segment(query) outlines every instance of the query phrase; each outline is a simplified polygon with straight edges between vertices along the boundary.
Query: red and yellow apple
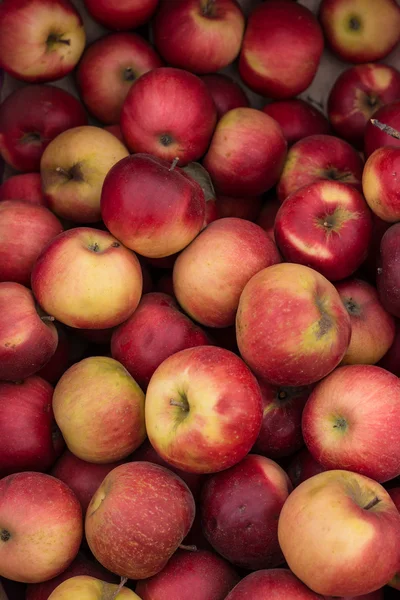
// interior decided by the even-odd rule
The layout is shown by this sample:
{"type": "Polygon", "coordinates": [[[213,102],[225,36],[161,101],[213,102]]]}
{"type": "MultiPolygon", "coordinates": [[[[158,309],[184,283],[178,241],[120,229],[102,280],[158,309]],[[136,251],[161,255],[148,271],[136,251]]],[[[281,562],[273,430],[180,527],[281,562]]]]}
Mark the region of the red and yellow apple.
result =
{"type": "Polygon", "coordinates": [[[364,167],[362,179],[363,191],[366,201],[373,212],[381,219],[387,222],[394,223],[400,220],[400,197],[397,174],[400,167],[400,148],[387,146],[379,148],[372,153],[367,160],[364,167]]]}
{"type": "Polygon", "coordinates": [[[50,595],[48,600],[137,600],[141,600],[137,594],[125,586],[121,587],[117,584],[107,583],[99,579],[86,575],[75,576],[66,580],[57,586],[50,595]]]}

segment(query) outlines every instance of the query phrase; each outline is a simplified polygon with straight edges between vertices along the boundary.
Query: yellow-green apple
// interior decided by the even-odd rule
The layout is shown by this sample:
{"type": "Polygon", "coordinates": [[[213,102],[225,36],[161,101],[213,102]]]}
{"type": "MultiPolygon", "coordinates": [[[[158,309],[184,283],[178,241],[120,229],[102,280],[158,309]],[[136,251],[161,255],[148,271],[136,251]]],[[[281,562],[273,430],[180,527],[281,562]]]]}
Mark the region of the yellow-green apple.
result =
{"type": "Polygon", "coordinates": [[[20,200],[9,200],[0,203],[0,281],[17,282],[26,286],[30,285],[31,272],[34,264],[45,246],[54,238],[64,230],[58,218],[44,206],[37,205],[20,200]]]}
{"type": "Polygon", "coordinates": [[[357,151],[345,141],[334,136],[326,135],[314,135],[301,139],[290,148],[277,188],[278,196],[281,202],[288,196],[304,186],[312,183],[317,180],[326,179],[348,184],[361,191],[362,187],[361,183],[363,167],[363,161],[357,151]]]}
{"type": "Polygon", "coordinates": [[[352,329],[350,344],[342,360],[342,364],[376,364],[386,353],[393,343],[395,335],[395,322],[393,317],[385,310],[380,301],[376,288],[363,280],[353,278],[335,285],[350,316],[352,329]]]}
{"type": "Polygon", "coordinates": [[[111,346],[111,353],[114,359],[121,363],[144,390],[146,389],[151,377],[156,369],[165,359],[179,351],[187,348],[209,344],[208,336],[205,332],[182,312],[174,299],[169,295],[155,292],[143,295],[138,307],[131,317],[117,328],[112,335],[111,346]]]}
{"type": "Polygon", "coordinates": [[[163,600],[167,598],[181,599],[186,597],[195,600],[225,600],[226,596],[240,579],[230,564],[216,554],[208,551],[196,551],[190,552],[178,550],[173,556],[163,570],[153,577],[137,582],[136,591],[142,600],[163,600]]]}
{"type": "Polygon", "coordinates": [[[259,435],[253,448],[253,452],[274,459],[291,455],[304,446],[301,424],[302,413],[307,400],[312,390],[312,386],[288,387],[274,386],[260,379],[258,379],[263,399],[263,420],[259,435]]]}
{"type": "Polygon", "coordinates": [[[266,97],[277,99],[291,98],[301,93],[311,84],[318,68],[324,45],[323,35],[318,21],[308,8],[286,0],[270,0],[256,7],[250,14],[241,50],[239,64],[239,72],[244,82],[254,91],[266,97]]]}
{"type": "Polygon", "coordinates": [[[77,227],[62,233],[49,243],[39,257],[32,272],[31,284],[35,297],[44,310],[61,322],[74,328],[105,329],[118,325],[127,319],[135,310],[140,300],[142,289],[142,274],[140,264],[135,254],[126,248],[115,238],[105,231],[84,227],[77,227]]]}
{"type": "Polygon", "coordinates": [[[363,148],[365,127],[374,113],[382,106],[400,99],[400,73],[392,66],[376,63],[365,64],[353,66],[342,72],[336,80],[329,94],[327,108],[330,121],[337,135],[358,148],[363,148]]]}
{"type": "Polygon", "coordinates": [[[245,457],[255,443],[260,430],[262,418],[262,401],[261,392],[255,377],[241,359],[228,350],[211,346],[201,346],[183,350],[166,359],[153,374],[147,389],[145,411],[146,427],[149,440],[159,455],[172,465],[183,470],[196,473],[214,473],[233,466],[245,457]]]}
{"type": "Polygon", "coordinates": [[[275,567],[285,562],[279,546],[277,535],[278,519],[281,509],[292,490],[292,486],[286,473],[278,464],[268,458],[254,454],[249,454],[241,462],[226,470],[208,477],[202,489],[200,505],[202,523],[205,536],[216,551],[230,562],[245,569],[252,570],[275,567]]]}
{"type": "Polygon", "coordinates": [[[58,336],[56,328],[49,317],[37,308],[33,294],[29,289],[15,282],[0,282],[0,380],[11,381],[19,381],[32,375],[41,369],[49,360],[55,352],[58,344],[58,336]]]}
{"type": "MultiPolygon", "coordinates": [[[[55,86],[45,85],[32,85],[16,89],[5,99],[0,108],[0,153],[5,161],[17,171],[39,171],[41,158],[45,149],[53,139],[63,132],[74,127],[87,125],[87,116],[81,103],[68,92],[55,86]]],[[[0,14],[2,9],[3,3],[0,7],[0,14]]]]}
{"type": "Polygon", "coordinates": [[[400,275],[398,265],[400,258],[400,223],[394,223],[383,235],[380,248],[380,266],[377,272],[377,288],[381,302],[386,310],[395,317],[400,317],[400,275]]]}
{"type": "Polygon", "coordinates": [[[400,423],[400,381],[395,375],[375,365],[346,365],[338,368],[317,385],[311,394],[303,411],[302,426],[304,440],[313,457],[327,469],[347,469],[361,474],[383,483],[400,475],[400,440],[396,433],[400,423]]]}
{"type": "Polygon", "coordinates": [[[216,72],[231,64],[239,54],[245,27],[245,18],[240,5],[236,0],[173,0],[160,0],[152,25],[154,43],[161,55],[168,64],[196,73],[203,74],[216,72]]]}
{"type": "Polygon", "coordinates": [[[108,473],[120,464],[122,464],[122,460],[106,464],[92,463],[83,460],[74,455],[71,451],[65,450],[52,467],[50,474],[63,482],[70,487],[75,494],[81,505],[83,514],[85,514],[92,498],[95,493],[108,473]]]}
{"type": "Polygon", "coordinates": [[[271,193],[266,199],[262,207],[258,218],[256,222],[260,227],[262,227],[271,238],[275,242],[274,229],[276,215],[281,205],[281,203],[275,193],[271,193]]]}
{"type": "Polygon", "coordinates": [[[374,591],[384,586],[394,574],[400,562],[400,547],[398,542],[400,534],[400,515],[386,490],[377,482],[360,474],[342,470],[331,470],[314,476],[300,484],[290,495],[284,505],[279,517],[278,536],[280,545],[288,565],[295,575],[313,590],[323,595],[346,596],[356,596],[374,591]]]}
{"type": "Polygon", "coordinates": [[[66,371],[56,386],[53,395],[53,408],[55,419],[62,433],[69,450],[77,457],[88,462],[99,463],[110,463],[125,458],[143,442],[146,436],[144,417],[144,394],[138,385],[125,368],[117,361],[109,357],[91,356],[75,364],[66,371]]]}
{"type": "Polygon", "coordinates": [[[203,75],[201,78],[207,86],[216,107],[218,120],[227,112],[235,108],[244,107],[249,107],[249,100],[245,92],[242,88],[239,83],[227,75],[222,73],[212,73],[214,74],[203,75]]]}
{"type": "Polygon", "coordinates": [[[32,172],[34,173],[28,173],[18,174],[10,177],[0,185],[0,201],[9,200],[22,200],[33,204],[46,206],[46,203],[43,197],[40,173],[32,172]]]}
{"type": "Polygon", "coordinates": [[[381,219],[387,222],[394,223],[400,220],[400,194],[398,189],[397,172],[400,166],[400,148],[387,146],[376,149],[369,157],[365,164],[362,178],[363,192],[366,200],[372,211],[381,219]]]}
{"type": "Polygon", "coordinates": [[[342,60],[353,63],[366,63],[383,59],[387,56],[400,40],[400,9],[395,0],[380,0],[378,12],[375,0],[322,0],[319,9],[319,18],[322,25],[327,42],[333,52],[342,60]]]}
{"type": "Polygon", "coordinates": [[[218,195],[216,201],[217,218],[235,217],[236,218],[245,219],[253,222],[256,221],[261,210],[262,198],[261,196],[240,197],[218,195]]]}
{"type": "Polygon", "coordinates": [[[244,577],[227,596],[225,600],[265,600],[266,597],[269,600],[285,600],[290,598],[290,600],[323,600],[322,596],[315,593],[304,585],[289,569],[283,568],[277,569],[267,569],[254,572],[244,577]]]}
{"type": "Polygon", "coordinates": [[[132,85],[122,108],[120,124],[123,135],[129,149],[133,152],[149,153],[166,160],[171,161],[178,157],[180,166],[199,159],[205,152],[210,142],[217,121],[216,107],[205,83],[197,76],[184,70],[170,67],[161,67],[144,74],[132,85]]]}
{"type": "Polygon", "coordinates": [[[82,513],[80,505],[73,492],[62,482],[46,474],[27,471],[7,476],[0,480],[0,575],[13,580],[28,583],[37,583],[56,576],[63,572],[77,555],[82,538],[82,513]]]}
{"type": "Polygon", "coordinates": [[[158,4],[158,0],[126,0],[116,3],[115,0],[84,0],[85,6],[93,18],[107,28],[115,30],[126,30],[135,29],[150,20],[158,4]]]}
{"type": "Polygon", "coordinates": [[[116,584],[108,583],[88,575],[83,575],[79,576],[75,576],[66,580],[57,586],[50,595],[48,600],[137,600],[141,600],[137,594],[125,586],[121,587],[116,584]]]}
{"type": "Polygon", "coordinates": [[[349,345],[351,333],[351,325],[350,318],[336,289],[326,278],[316,271],[306,266],[287,263],[282,263],[264,269],[252,277],[245,287],[241,295],[236,319],[236,328],[238,345],[241,355],[257,376],[275,385],[291,386],[308,385],[321,379],[330,373],[341,361],[349,345]]]}
{"type": "Polygon", "coordinates": [[[205,215],[205,197],[201,186],[184,171],[163,159],[149,154],[138,153],[121,160],[110,170],[105,179],[101,196],[101,213],[103,220],[109,231],[128,247],[145,257],[160,258],[171,255],[183,249],[195,238],[203,226],[205,215]]]}
{"type": "Polygon", "coordinates": [[[259,271],[273,264],[280,262],[281,258],[275,244],[259,226],[246,220],[232,217],[217,220],[210,224],[178,257],[174,264],[173,275],[174,293],[180,305],[189,316],[203,325],[211,327],[227,327],[234,324],[240,296],[244,287],[251,277],[259,271]]]}
{"type": "Polygon", "coordinates": [[[42,157],[40,168],[44,195],[50,209],[59,216],[78,223],[95,223],[101,220],[100,201],[102,187],[106,176],[110,169],[123,158],[130,156],[127,148],[112,134],[99,127],[89,126],[83,126],[70,129],[57,136],[47,147],[42,157]]]}
{"type": "Polygon", "coordinates": [[[81,98],[93,116],[102,122],[111,125],[119,122],[122,106],[133,82],[144,73],[156,68],[161,67],[163,63],[151,45],[142,37],[134,33],[114,33],[100,38],[87,48],[82,57],[77,70],[77,81],[81,98]]]}
{"type": "Polygon", "coordinates": [[[23,381],[16,383],[0,382],[0,428],[2,432],[0,439],[0,478],[10,474],[22,471],[46,471],[51,467],[63,450],[64,442],[54,420],[52,405],[53,387],[40,377],[32,376],[23,381]]]}
{"type": "Polygon", "coordinates": [[[292,99],[277,101],[268,103],[262,110],[268,115],[277,121],[281,127],[285,138],[289,146],[306,137],[313,135],[324,135],[330,133],[330,124],[323,113],[309,103],[299,98],[292,98],[292,99]]]}
{"type": "Polygon", "coordinates": [[[163,467],[147,462],[133,462],[118,466],[108,474],[92,499],[86,514],[85,527],[86,538],[93,554],[104,567],[121,576],[133,579],[145,579],[154,575],[163,569],[191,528],[195,514],[195,502],[187,485],[174,473],[163,467]]]}
{"type": "Polygon", "coordinates": [[[204,166],[210,174],[218,194],[238,196],[257,196],[267,191],[276,184],[280,176],[286,157],[287,145],[281,129],[276,121],[261,111],[251,108],[244,107],[230,110],[219,120],[208,151],[203,161],[204,166]]]}
{"type": "Polygon", "coordinates": [[[0,67],[16,78],[31,82],[42,82],[60,79],[72,71],[78,62],[85,46],[86,37],[82,18],[72,3],[68,0],[4,0],[0,7],[0,67]]]}
{"type": "Polygon", "coordinates": [[[351,186],[337,181],[320,180],[300,188],[285,199],[276,216],[274,230],[276,244],[287,261],[306,265],[313,268],[332,281],[337,281],[350,276],[359,268],[366,258],[372,237],[372,219],[371,212],[361,193],[351,186]]]}
{"type": "Polygon", "coordinates": [[[380,366],[385,369],[393,373],[400,378],[400,321],[397,319],[395,319],[395,336],[392,344],[382,359],[378,362],[378,366],[380,366]]]}
{"type": "Polygon", "coordinates": [[[293,487],[297,487],[299,484],[313,476],[326,470],[321,464],[316,461],[306,446],[293,456],[286,468],[286,471],[292,483],[293,487]]]}
{"type": "MultiPolygon", "coordinates": [[[[366,159],[377,149],[384,146],[400,146],[400,141],[374,125],[370,120],[367,124],[364,133],[364,152],[366,159]]],[[[373,115],[373,118],[397,130],[400,126],[400,102],[399,100],[383,106],[373,115]]]]}

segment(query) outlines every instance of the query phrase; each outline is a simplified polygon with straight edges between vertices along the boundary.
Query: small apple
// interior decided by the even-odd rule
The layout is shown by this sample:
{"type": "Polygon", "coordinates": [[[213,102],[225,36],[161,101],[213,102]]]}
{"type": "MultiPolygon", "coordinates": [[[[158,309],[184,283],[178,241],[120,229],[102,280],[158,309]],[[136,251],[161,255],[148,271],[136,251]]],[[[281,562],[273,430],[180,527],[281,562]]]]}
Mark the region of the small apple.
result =
{"type": "Polygon", "coordinates": [[[290,600],[323,600],[322,596],[315,593],[304,585],[289,569],[283,568],[277,569],[269,569],[256,571],[244,577],[228,595],[225,600],[266,600],[285,600],[290,598],[290,600]]]}
{"type": "Polygon", "coordinates": [[[292,99],[277,101],[268,103],[262,110],[268,115],[277,121],[281,127],[285,138],[289,146],[306,137],[313,135],[324,135],[330,133],[330,124],[322,112],[307,102],[299,98],[292,98],[292,99]]]}
{"type": "Polygon", "coordinates": [[[250,104],[247,95],[238,82],[225,74],[221,73],[212,73],[214,74],[203,75],[201,78],[206,85],[211,95],[217,110],[218,121],[226,112],[235,108],[244,107],[249,107],[250,104]]]}
{"type": "Polygon", "coordinates": [[[276,216],[281,205],[280,201],[277,197],[275,192],[267,197],[262,207],[258,218],[256,222],[262,229],[263,228],[275,243],[274,229],[276,216]]]}
{"type": "Polygon", "coordinates": [[[314,458],[306,446],[292,457],[292,459],[288,465],[286,470],[293,486],[296,487],[302,482],[319,473],[326,471],[326,469],[319,463],[314,458]]]}
{"type": "Polygon", "coordinates": [[[394,223],[400,220],[400,194],[398,190],[397,173],[400,166],[400,148],[385,146],[377,149],[369,156],[365,164],[362,178],[363,192],[366,200],[370,208],[378,217],[387,222],[394,223]]]}
{"type": "Polygon", "coordinates": [[[46,203],[43,197],[40,173],[27,173],[15,175],[9,178],[0,185],[0,201],[9,200],[23,200],[32,204],[46,206],[46,203]]]}
{"type": "Polygon", "coordinates": [[[135,29],[149,21],[153,14],[158,4],[158,0],[126,0],[116,3],[115,0],[84,0],[84,4],[92,17],[108,29],[121,30],[126,30],[135,29]]]}
{"type": "Polygon", "coordinates": [[[122,587],[116,584],[107,583],[99,579],[86,575],[75,576],[66,580],[57,586],[50,595],[48,600],[130,600],[141,600],[137,594],[124,586],[122,587]]]}

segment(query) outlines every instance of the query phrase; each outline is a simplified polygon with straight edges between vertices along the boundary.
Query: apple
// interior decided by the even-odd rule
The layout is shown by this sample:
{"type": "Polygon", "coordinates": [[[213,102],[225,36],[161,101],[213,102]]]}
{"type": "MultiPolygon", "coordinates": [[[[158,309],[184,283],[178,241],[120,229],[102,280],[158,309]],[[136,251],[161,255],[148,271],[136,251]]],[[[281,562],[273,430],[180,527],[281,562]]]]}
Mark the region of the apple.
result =
{"type": "Polygon", "coordinates": [[[210,174],[218,194],[238,196],[258,196],[272,188],[278,182],[286,157],[287,144],[280,127],[276,121],[261,111],[247,107],[234,109],[228,112],[219,120],[208,151],[203,161],[204,166],[210,174]]]}
{"type": "Polygon", "coordinates": [[[261,430],[253,448],[253,452],[275,459],[291,455],[304,446],[301,424],[302,413],[307,400],[312,390],[312,386],[288,387],[275,386],[258,379],[263,399],[263,418],[261,430]]]}
{"type": "Polygon", "coordinates": [[[400,148],[387,146],[379,148],[372,153],[366,161],[362,177],[363,191],[366,200],[371,209],[378,217],[387,222],[393,223],[400,220],[400,194],[398,191],[397,176],[397,172],[400,165],[400,148]]]}
{"type": "Polygon", "coordinates": [[[372,236],[372,219],[370,210],[361,193],[349,185],[337,181],[322,180],[314,182],[299,189],[286,198],[276,216],[274,230],[275,240],[279,249],[287,261],[306,265],[313,268],[332,281],[341,280],[353,274],[366,259],[372,236]]]}
{"type": "Polygon", "coordinates": [[[64,230],[60,222],[46,207],[29,203],[21,200],[0,201],[0,238],[2,242],[0,248],[0,281],[17,282],[26,286],[30,286],[31,271],[38,257],[46,245],[54,238],[64,230]]]}
{"type": "Polygon", "coordinates": [[[361,192],[363,188],[361,184],[363,167],[363,160],[354,148],[344,140],[330,135],[314,135],[302,139],[290,148],[277,188],[277,193],[281,202],[297,190],[318,180],[324,179],[331,180],[351,185],[361,192]]]}
{"type": "Polygon", "coordinates": [[[376,11],[376,1],[370,0],[322,0],[319,9],[319,17],[328,44],[334,53],[342,60],[353,63],[366,63],[383,59],[387,56],[400,40],[400,9],[395,0],[380,0],[379,11],[376,11]]]}
{"type": "Polygon", "coordinates": [[[208,327],[227,327],[234,324],[240,296],[245,285],[254,274],[268,266],[278,263],[281,259],[275,244],[259,226],[243,219],[233,218],[225,218],[212,222],[178,257],[173,268],[173,280],[175,296],[184,310],[191,318],[208,327]]]}
{"type": "Polygon", "coordinates": [[[80,505],[72,491],[62,482],[46,474],[31,472],[22,472],[5,477],[0,480],[0,574],[10,579],[26,583],[37,583],[56,576],[63,572],[77,555],[82,538],[82,513],[80,505]]]}
{"type": "Polygon", "coordinates": [[[400,223],[395,223],[385,232],[381,240],[380,255],[380,261],[381,265],[377,272],[377,286],[380,300],[384,308],[391,314],[396,317],[400,318],[400,285],[398,263],[400,256],[400,223]]]}
{"type": "Polygon", "coordinates": [[[20,284],[13,282],[0,282],[0,380],[7,381],[19,381],[32,375],[41,369],[53,355],[57,347],[58,339],[57,331],[51,319],[37,308],[34,297],[30,290],[20,284]]]}
{"type": "Polygon", "coordinates": [[[206,204],[205,211],[205,215],[202,227],[203,230],[210,223],[218,218],[216,203],[216,196],[214,187],[210,175],[200,163],[196,162],[191,162],[182,169],[200,185],[204,193],[206,204]]]}
{"type": "Polygon", "coordinates": [[[302,426],[304,440],[313,457],[327,469],[347,469],[374,479],[379,482],[385,482],[400,475],[400,440],[397,435],[397,428],[400,424],[400,381],[396,376],[380,367],[372,365],[346,365],[338,368],[317,385],[311,394],[303,411],[302,426]]]}
{"type": "Polygon", "coordinates": [[[125,144],[121,129],[119,124],[113,124],[115,125],[110,125],[103,128],[110,133],[112,133],[121,143],[125,144]]]}
{"type": "Polygon", "coordinates": [[[41,82],[57,80],[69,74],[77,64],[85,47],[86,36],[83,22],[77,10],[69,0],[3,0],[0,7],[0,67],[15,78],[30,82],[41,82]]]}
{"type": "Polygon", "coordinates": [[[192,241],[202,228],[205,215],[205,195],[199,184],[184,171],[163,159],[147,154],[139,153],[121,160],[110,170],[105,179],[101,196],[101,212],[103,220],[110,232],[129,248],[144,256],[152,258],[162,258],[180,251],[192,241]]]}
{"type": "Polygon", "coordinates": [[[141,600],[137,594],[124,586],[122,587],[116,584],[107,583],[99,579],[85,575],[72,577],[58,585],[50,595],[48,600],[107,600],[108,598],[111,600],[141,600]]]}
{"type": "Polygon", "coordinates": [[[219,195],[216,200],[216,206],[217,218],[235,217],[236,218],[245,219],[253,222],[257,220],[261,210],[262,198],[261,196],[247,197],[241,197],[225,196],[219,195]]]}
{"type": "Polygon", "coordinates": [[[68,369],[61,378],[54,390],[53,403],[54,416],[69,449],[75,456],[88,462],[99,463],[110,463],[125,458],[143,442],[146,436],[144,417],[144,394],[135,381],[121,364],[112,358],[92,356],[82,360],[68,369]]]}
{"type": "Polygon", "coordinates": [[[108,29],[121,30],[126,30],[135,29],[149,21],[153,14],[158,4],[158,0],[125,0],[116,4],[115,0],[84,0],[84,4],[92,17],[108,29]]]}
{"type": "Polygon", "coordinates": [[[358,148],[363,148],[365,127],[375,112],[382,106],[400,99],[400,72],[391,66],[377,63],[370,63],[351,67],[342,72],[336,80],[330,92],[328,100],[328,111],[329,119],[337,135],[358,148]]]}
{"type": "MultiPolygon", "coordinates": [[[[384,586],[394,574],[400,562],[400,548],[398,541],[400,534],[400,515],[387,492],[379,483],[360,474],[342,470],[332,470],[314,476],[301,484],[290,494],[281,511],[278,526],[278,536],[280,545],[289,567],[297,577],[318,594],[340,596],[357,596],[374,591],[384,586]]],[[[342,367],[350,370],[355,367],[342,367]]]]}
{"type": "Polygon", "coordinates": [[[261,211],[256,222],[262,229],[264,229],[275,243],[275,238],[274,231],[275,221],[277,213],[281,205],[282,204],[274,192],[265,201],[261,209],[261,211]]]}
{"type": "Polygon", "coordinates": [[[32,272],[32,290],[41,307],[59,321],[72,327],[79,328],[102,329],[113,327],[125,321],[135,310],[140,300],[142,289],[142,274],[140,264],[135,255],[107,232],[85,227],[77,227],[60,234],[43,250],[36,263],[32,272]]]}
{"type": "Polygon", "coordinates": [[[313,135],[324,135],[330,133],[330,125],[324,114],[309,103],[299,98],[291,98],[291,99],[272,102],[268,103],[262,110],[268,115],[277,121],[281,127],[285,138],[289,146],[306,137],[313,135]]]}
{"type": "Polygon", "coordinates": [[[113,358],[121,363],[144,390],[146,389],[151,377],[158,366],[168,357],[183,349],[198,346],[206,345],[210,342],[205,332],[181,312],[176,302],[172,297],[162,293],[155,292],[143,295],[138,307],[131,317],[117,328],[113,333],[111,343],[111,351],[113,358]]]}
{"type": "Polygon", "coordinates": [[[136,590],[142,600],[163,600],[167,598],[179,599],[186,597],[195,600],[225,600],[226,596],[240,579],[230,564],[214,553],[207,551],[197,551],[191,552],[178,550],[161,572],[146,580],[139,581],[137,585],[136,590]]]}
{"type": "MultiPolygon", "coordinates": [[[[73,127],[83,126],[87,124],[87,117],[84,109],[80,102],[68,92],[55,86],[45,85],[32,85],[19,88],[10,93],[0,106],[0,153],[5,161],[16,170],[27,172],[40,170],[40,161],[44,151],[51,141],[61,133],[73,127]]],[[[1,36],[1,12],[9,1],[0,5],[0,38],[1,36]]],[[[31,4],[38,4],[39,0],[31,0],[31,4]]],[[[44,0],[39,1],[44,4],[49,3],[44,0]]]]}
{"type": "Polygon", "coordinates": [[[87,48],[82,57],[77,70],[77,81],[81,97],[89,111],[100,121],[111,125],[119,122],[122,106],[133,82],[143,74],[163,64],[153,47],[142,37],[134,33],[114,33],[100,38],[87,48]]]}
{"type": "Polygon", "coordinates": [[[316,18],[308,8],[286,0],[271,0],[254,8],[249,17],[240,55],[239,70],[242,79],[247,86],[262,96],[277,99],[291,98],[301,93],[311,84],[318,68],[324,46],[323,34],[316,18]]]}
{"type": "Polygon", "coordinates": [[[92,499],[86,514],[85,526],[86,538],[90,548],[94,555],[104,567],[121,576],[133,579],[145,579],[154,575],[163,569],[190,529],[195,515],[195,505],[193,497],[187,486],[177,475],[165,468],[148,462],[133,462],[118,466],[108,474],[92,499]]]}
{"type": "Polygon", "coordinates": [[[384,356],[391,346],[395,337],[395,320],[384,308],[380,302],[376,288],[361,279],[354,278],[339,283],[335,286],[350,316],[351,322],[351,337],[350,344],[346,353],[342,360],[342,364],[375,364],[384,356]]]}
{"type": "MultiPolygon", "coordinates": [[[[398,511],[400,511],[400,487],[394,487],[396,488],[391,488],[387,490],[398,511]]],[[[400,566],[398,571],[388,584],[391,587],[395,589],[400,590],[400,566]]]]}
{"type": "Polygon", "coordinates": [[[397,319],[395,319],[395,334],[393,342],[391,346],[386,353],[382,358],[377,364],[383,368],[393,373],[398,377],[400,377],[400,321],[397,319]]]}
{"type": "MultiPolygon", "coordinates": [[[[79,341],[74,339],[69,335],[66,332],[59,323],[55,323],[58,335],[58,343],[55,352],[49,360],[36,374],[54,386],[74,360],[74,347],[79,341]]],[[[79,349],[84,351],[84,347],[79,343],[79,349]]]]}
{"type": "Polygon", "coordinates": [[[46,203],[43,197],[40,173],[33,172],[15,175],[9,178],[0,185],[0,201],[9,200],[22,200],[38,205],[46,206],[46,203]]]}
{"type": "MultiPolygon", "coordinates": [[[[366,126],[364,133],[364,152],[366,159],[376,150],[384,146],[391,146],[400,147],[400,141],[372,124],[370,120],[366,126]]],[[[380,108],[374,113],[373,118],[397,130],[400,126],[400,100],[397,100],[380,108]]]]}
{"type": "Polygon", "coordinates": [[[336,596],[324,596],[324,600],[384,600],[384,587],[377,590],[366,594],[354,596],[341,596],[340,598],[336,596]]]}
{"type": "Polygon", "coordinates": [[[171,2],[167,0],[160,0],[152,25],[154,43],[161,55],[168,64],[196,73],[203,74],[216,72],[231,64],[239,54],[245,27],[245,18],[239,3],[235,0],[175,0],[171,2]]]}
{"type": "Polygon", "coordinates": [[[195,473],[214,473],[230,467],[242,460],[254,445],[260,430],[262,418],[262,399],[260,389],[255,378],[241,359],[229,351],[211,346],[201,346],[183,350],[167,358],[155,371],[147,389],[145,411],[146,428],[149,440],[159,455],[171,465],[183,470],[195,473]]]}
{"type": "Polygon", "coordinates": [[[321,596],[315,593],[304,585],[289,569],[283,568],[277,569],[269,569],[256,571],[244,577],[228,595],[225,600],[265,600],[266,597],[269,600],[284,600],[288,598],[291,600],[322,600],[321,596]]]}
{"type": "Polygon", "coordinates": [[[350,318],[337,291],[332,284],[318,272],[306,266],[287,263],[267,267],[252,277],[245,287],[241,295],[236,319],[236,327],[238,346],[243,358],[257,376],[272,384],[283,386],[299,386],[311,384],[326,376],[340,363],[349,345],[351,333],[351,325],[350,318]]]}
{"type": "Polygon", "coordinates": [[[205,152],[210,142],[215,126],[217,118],[215,105],[205,83],[195,75],[184,70],[168,67],[161,67],[144,74],[132,85],[122,108],[120,125],[126,143],[131,152],[149,153],[164,160],[172,161],[178,157],[180,166],[199,159],[205,152]]]}
{"type": "Polygon", "coordinates": [[[98,127],[88,126],[71,128],[58,136],[48,145],[41,159],[41,175],[44,195],[50,209],[62,218],[82,224],[87,223],[95,223],[101,220],[100,201],[102,188],[105,178],[111,167],[129,155],[127,148],[112,134],[98,127]]]}
{"type": "Polygon", "coordinates": [[[201,78],[207,86],[208,90],[211,95],[217,110],[218,121],[226,112],[235,108],[244,107],[249,107],[249,100],[245,92],[242,88],[239,83],[227,75],[222,73],[211,73],[213,74],[203,75],[201,78]]]}
{"type": "Polygon", "coordinates": [[[375,287],[376,283],[377,270],[380,266],[380,248],[382,237],[392,224],[382,220],[374,213],[372,213],[372,237],[368,252],[367,257],[360,269],[360,271],[364,276],[364,278],[371,282],[375,287]]]}
{"type": "Polygon", "coordinates": [[[286,469],[288,475],[294,488],[297,487],[299,484],[313,476],[326,470],[321,464],[316,461],[306,446],[293,456],[286,469]]]}

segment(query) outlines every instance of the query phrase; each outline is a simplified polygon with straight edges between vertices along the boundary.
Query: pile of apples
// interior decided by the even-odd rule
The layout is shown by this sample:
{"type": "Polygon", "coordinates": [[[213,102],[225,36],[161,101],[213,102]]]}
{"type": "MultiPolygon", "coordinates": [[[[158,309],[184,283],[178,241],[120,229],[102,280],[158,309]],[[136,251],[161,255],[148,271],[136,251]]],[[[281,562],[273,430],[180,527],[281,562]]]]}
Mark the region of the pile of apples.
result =
{"type": "Polygon", "coordinates": [[[400,43],[400,7],[395,0],[241,0],[22,0],[0,1],[0,64],[9,92],[0,105],[0,156],[7,170],[0,192],[0,596],[12,600],[325,600],[333,597],[370,600],[399,597],[400,581],[400,73],[385,59],[400,43]],[[326,107],[306,96],[326,55],[346,66],[331,82],[326,107]],[[104,35],[88,45],[85,24],[93,20],[104,27],[104,35]],[[65,89],[66,77],[77,85],[75,95],[65,89]]]}

